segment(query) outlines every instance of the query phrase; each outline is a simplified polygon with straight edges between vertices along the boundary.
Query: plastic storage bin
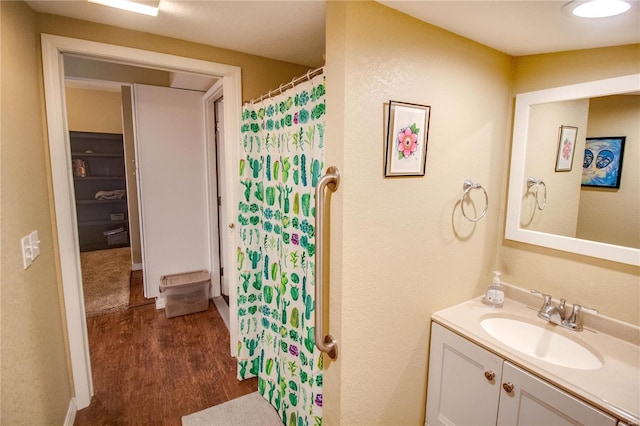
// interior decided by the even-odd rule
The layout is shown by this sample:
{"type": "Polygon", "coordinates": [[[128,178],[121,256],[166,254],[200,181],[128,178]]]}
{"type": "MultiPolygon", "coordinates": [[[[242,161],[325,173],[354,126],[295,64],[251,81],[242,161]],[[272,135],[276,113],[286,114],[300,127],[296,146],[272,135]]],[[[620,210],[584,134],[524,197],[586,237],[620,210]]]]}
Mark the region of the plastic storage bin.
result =
{"type": "Polygon", "coordinates": [[[114,245],[127,244],[128,242],[128,233],[125,231],[123,231],[118,233],[110,235],[107,235],[107,244],[110,245],[114,245]]]}
{"type": "Polygon", "coordinates": [[[103,232],[103,235],[107,237],[107,245],[126,244],[129,242],[128,237],[128,233],[124,227],[116,227],[118,228],[108,229],[103,232]]]}
{"type": "Polygon", "coordinates": [[[162,276],[160,290],[165,296],[165,316],[169,318],[208,310],[209,300],[210,275],[208,271],[203,270],[162,276]]]}

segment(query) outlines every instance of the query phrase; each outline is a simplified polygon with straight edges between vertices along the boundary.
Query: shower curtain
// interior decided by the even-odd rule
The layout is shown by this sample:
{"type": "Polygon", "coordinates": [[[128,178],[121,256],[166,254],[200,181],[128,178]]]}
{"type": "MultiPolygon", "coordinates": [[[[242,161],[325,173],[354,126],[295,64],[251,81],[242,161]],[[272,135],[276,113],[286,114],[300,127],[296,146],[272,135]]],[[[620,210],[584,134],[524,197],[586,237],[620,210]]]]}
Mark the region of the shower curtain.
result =
{"type": "Polygon", "coordinates": [[[325,78],[319,75],[278,95],[255,104],[245,104],[243,110],[240,168],[241,194],[238,215],[240,242],[237,252],[237,262],[240,279],[238,283],[238,379],[258,376],[259,393],[276,408],[284,424],[292,426],[322,425],[322,357],[314,343],[314,265],[315,261],[314,190],[323,170],[323,152],[325,124],[325,78]]]}

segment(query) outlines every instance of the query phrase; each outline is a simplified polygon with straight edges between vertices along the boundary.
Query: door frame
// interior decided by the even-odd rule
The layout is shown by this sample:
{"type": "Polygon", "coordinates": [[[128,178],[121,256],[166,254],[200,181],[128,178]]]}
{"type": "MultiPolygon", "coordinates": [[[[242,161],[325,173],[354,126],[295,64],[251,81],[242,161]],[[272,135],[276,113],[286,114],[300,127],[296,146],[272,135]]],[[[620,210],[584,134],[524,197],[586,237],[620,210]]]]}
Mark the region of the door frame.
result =
{"type": "Polygon", "coordinates": [[[206,154],[208,167],[207,168],[207,191],[210,195],[209,200],[209,229],[210,257],[212,288],[212,297],[217,297],[221,296],[221,283],[220,268],[227,266],[221,264],[222,257],[221,256],[222,248],[220,244],[221,238],[220,232],[222,231],[219,223],[218,204],[218,198],[224,195],[224,187],[219,194],[218,185],[224,185],[226,178],[218,174],[217,160],[217,146],[216,137],[218,132],[215,122],[215,114],[213,110],[213,106],[215,101],[223,96],[223,85],[222,81],[217,81],[203,96],[203,100],[205,127],[206,154]]]}
{"type": "MultiPolygon", "coordinates": [[[[224,161],[228,171],[236,170],[239,156],[238,147],[241,107],[241,67],[126,47],[47,34],[42,34],[41,38],[45,100],[49,149],[57,239],[57,249],[59,257],[68,341],[68,347],[74,385],[76,408],[81,409],[89,406],[93,392],[88,336],[83,296],[77,228],[74,199],[64,85],[64,54],[71,54],[136,66],[183,72],[190,72],[222,78],[223,84],[223,95],[228,106],[224,112],[225,142],[237,148],[228,150],[224,161]]],[[[238,204],[234,173],[232,177],[224,182],[229,199],[229,210],[238,204]]],[[[234,354],[233,347],[237,337],[237,319],[231,324],[230,354],[234,354]]],[[[235,318],[235,286],[231,286],[231,319],[235,318]]],[[[236,243],[235,235],[231,235],[226,250],[231,254],[236,243]]],[[[231,266],[228,270],[233,283],[237,281],[237,270],[231,266]]],[[[231,211],[229,217],[235,217],[231,211]]]]}

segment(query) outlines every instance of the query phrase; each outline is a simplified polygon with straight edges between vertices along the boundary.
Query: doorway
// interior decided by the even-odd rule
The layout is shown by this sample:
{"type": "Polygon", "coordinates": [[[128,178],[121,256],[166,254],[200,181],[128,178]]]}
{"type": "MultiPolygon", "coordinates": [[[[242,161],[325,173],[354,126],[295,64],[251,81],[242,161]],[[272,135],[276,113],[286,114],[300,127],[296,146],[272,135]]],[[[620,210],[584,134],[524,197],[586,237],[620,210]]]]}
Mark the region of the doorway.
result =
{"type": "MultiPolygon", "coordinates": [[[[86,316],[91,317],[127,309],[136,290],[131,290],[136,237],[130,238],[132,230],[138,230],[136,213],[132,215],[127,202],[136,198],[135,193],[127,194],[128,188],[135,188],[135,183],[129,186],[131,176],[125,172],[128,157],[123,129],[121,84],[92,80],[81,80],[67,75],[65,86],[67,120],[70,136],[74,190],[86,316]]],[[[65,58],[66,66],[72,58],[65,58]]]]}
{"type": "MultiPolygon", "coordinates": [[[[224,111],[225,142],[238,140],[241,105],[241,84],[239,67],[147,51],[45,34],[42,38],[43,67],[50,155],[58,239],[71,362],[76,398],[76,409],[88,407],[93,391],[86,322],[84,315],[76,221],[73,205],[73,192],[69,167],[69,137],[65,114],[64,77],[63,55],[68,54],[89,57],[136,66],[206,75],[220,78],[226,107],[224,111]]],[[[232,347],[237,338],[237,322],[233,308],[235,304],[235,290],[232,285],[229,290],[231,303],[229,353],[233,354],[232,347]]],[[[232,218],[232,206],[237,205],[233,179],[227,179],[223,183],[228,200],[226,214],[232,218]]],[[[228,170],[233,170],[238,158],[237,149],[225,149],[225,156],[222,160],[228,170]]],[[[228,228],[225,252],[232,252],[236,236],[232,228],[228,228]]],[[[226,266],[225,271],[233,283],[237,278],[235,268],[226,266]]],[[[229,147],[236,144],[224,143],[229,147]]]]}

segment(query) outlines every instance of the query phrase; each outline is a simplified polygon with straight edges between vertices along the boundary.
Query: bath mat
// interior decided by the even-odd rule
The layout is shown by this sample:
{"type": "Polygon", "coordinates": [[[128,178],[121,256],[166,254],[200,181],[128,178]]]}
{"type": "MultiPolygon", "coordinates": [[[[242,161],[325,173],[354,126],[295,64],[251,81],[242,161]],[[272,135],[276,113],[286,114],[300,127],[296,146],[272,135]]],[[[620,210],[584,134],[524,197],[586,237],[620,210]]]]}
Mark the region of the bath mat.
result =
{"type": "Polygon", "coordinates": [[[239,425],[248,426],[281,426],[282,422],[274,407],[272,407],[258,392],[254,392],[232,400],[186,416],[182,416],[182,426],[202,426],[206,425],[227,426],[235,426],[239,425]]]}
{"type": "Polygon", "coordinates": [[[111,313],[127,309],[129,305],[130,289],[131,257],[129,247],[101,250],[80,253],[86,316],[89,317],[111,313]]]}

